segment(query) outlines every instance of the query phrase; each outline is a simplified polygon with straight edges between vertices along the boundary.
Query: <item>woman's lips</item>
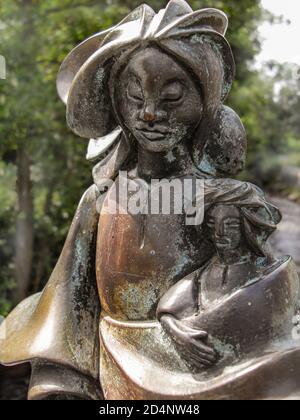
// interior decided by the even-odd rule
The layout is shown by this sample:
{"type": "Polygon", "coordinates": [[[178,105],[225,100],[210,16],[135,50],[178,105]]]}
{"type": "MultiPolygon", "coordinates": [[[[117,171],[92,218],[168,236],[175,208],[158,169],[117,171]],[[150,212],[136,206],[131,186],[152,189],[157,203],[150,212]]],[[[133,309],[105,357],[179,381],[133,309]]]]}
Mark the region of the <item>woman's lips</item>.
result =
{"type": "Polygon", "coordinates": [[[231,245],[231,241],[229,240],[217,240],[216,243],[216,245],[221,246],[227,246],[231,245]]]}
{"type": "Polygon", "coordinates": [[[137,132],[141,134],[147,139],[152,141],[165,139],[169,133],[169,131],[168,127],[162,125],[156,124],[150,127],[149,125],[145,125],[144,123],[137,123],[136,128],[137,132]]]}
{"type": "Polygon", "coordinates": [[[161,140],[165,138],[166,136],[166,134],[164,134],[158,131],[140,130],[139,128],[137,131],[140,133],[149,140],[161,140]]]}

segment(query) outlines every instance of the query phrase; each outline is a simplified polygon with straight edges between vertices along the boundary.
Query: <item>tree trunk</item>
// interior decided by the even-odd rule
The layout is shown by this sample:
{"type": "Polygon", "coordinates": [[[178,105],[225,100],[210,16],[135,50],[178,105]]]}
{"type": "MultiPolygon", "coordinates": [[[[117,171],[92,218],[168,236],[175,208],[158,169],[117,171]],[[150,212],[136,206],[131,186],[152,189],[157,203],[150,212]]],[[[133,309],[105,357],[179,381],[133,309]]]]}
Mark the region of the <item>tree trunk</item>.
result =
{"type": "Polygon", "coordinates": [[[30,166],[30,160],[25,145],[19,145],[17,153],[17,208],[16,231],[16,239],[15,244],[16,248],[15,263],[16,284],[15,299],[17,303],[24,299],[27,295],[30,285],[32,267],[33,247],[33,205],[31,191],[30,166]]]}
{"type": "MultiPolygon", "coordinates": [[[[40,240],[35,240],[35,246],[38,251],[38,257],[37,262],[35,266],[33,264],[33,271],[35,272],[35,276],[32,282],[32,292],[35,293],[39,292],[42,283],[43,277],[46,272],[46,268],[50,257],[50,245],[47,236],[43,236],[40,240]]],[[[47,193],[45,201],[44,206],[43,212],[45,217],[51,217],[50,212],[55,185],[53,179],[46,185],[47,189],[47,193]]]]}
{"type": "MultiPolygon", "coordinates": [[[[17,143],[17,186],[16,222],[15,251],[15,272],[16,286],[14,296],[15,303],[18,303],[26,297],[30,287],[33,255],[33,204],[31,186],[31,173],[30,160],[27,149],[27,143],[30,138],[30,129],[27,129],[27,136],[19,139],[17,143]]],[[[21,5],[23,9],[24,25],[23,35],[24,45],[28,45],[33,35],[33,27],[30,21],[32,0],[21,0],[21,5]]]]}

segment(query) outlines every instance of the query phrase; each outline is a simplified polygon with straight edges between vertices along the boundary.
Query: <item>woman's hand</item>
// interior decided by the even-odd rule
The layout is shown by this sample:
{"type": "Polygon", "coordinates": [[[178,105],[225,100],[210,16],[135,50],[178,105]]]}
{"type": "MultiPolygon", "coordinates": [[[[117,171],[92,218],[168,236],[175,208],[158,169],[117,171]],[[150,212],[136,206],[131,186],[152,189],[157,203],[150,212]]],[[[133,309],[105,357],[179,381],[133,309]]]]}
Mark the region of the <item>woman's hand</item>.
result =
{"type": "Polygon", "coordinates": [[[171,336],[179,348],[182,356],[186,361],[194,367],[200,368],[198,367],[200,366],[210,367],[217,363],[218,357],[217,352],[211,347],[207,345],[208,334],[206,332],[188,327],[182,322],[170,315],[164,315],[160,320],[163,326],[171,336]]]}

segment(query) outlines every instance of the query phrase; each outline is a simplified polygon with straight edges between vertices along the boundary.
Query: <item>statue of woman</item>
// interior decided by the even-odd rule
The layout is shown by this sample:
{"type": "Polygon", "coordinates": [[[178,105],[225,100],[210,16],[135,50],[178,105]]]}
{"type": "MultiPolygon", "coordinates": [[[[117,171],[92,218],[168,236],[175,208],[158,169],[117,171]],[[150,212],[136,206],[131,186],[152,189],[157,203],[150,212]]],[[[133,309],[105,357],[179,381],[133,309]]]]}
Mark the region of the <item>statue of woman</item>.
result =
{"type": "MultiPolygon", "coordinates": [[[[227,174],[236,173],[236,158],[216,163],[216,169],[221,170],[223,179],[213,179],[211,171],[202,171],[203,150],[213,131],[223,131],[221,120],[232,112],[223,107],[234,77],[234,62],[230,47],[224,37],[228,22],[223,12],[213,9],[193,11],[184,0],[173,0],[157,14],[148,5],[139,7],[112,29],[95,35],[76,47],[64,61],[58,77],[58,91],[67,108],[67,123],[78,136],[90,139],[87,158],[95,164],[93,171],[94,184],[84,195],[79,205],[60,258],[45,289],[19,305],[1,326],[0,335],[7,337],[0,341],[0,363],[10,365],[31,362],[32,376],[29,393],[30,400],[61,397],[92,399],[168,398],[175,397],[201,398],[205,394],[203,386],[193,377],[193,373],[156,317],[158,303],[171,287],[191,273],[203,267],[213,256],[214,249],[204,229],[196,229],[186,223],[187,216],[184,212],[167,214],[163,211],[140,213],[106,211],[115,200],[115,192],[125,187],[119,171],[126,172],[125,186],[142,184],[149,188],[153,179],[170,181],[177,180],[181,186],[191,179],[193,186],[202,181],[204,202],[200,207],[218,204],[247,206],[251,204],[268,212],[273,228],[281,221],[279,211],[269,203],[255,186],[224,178],[227,174]]],[[[245,139],[243,135],[231,141],[235,148],[238,144],[245,152],[245,139]]],[[[134,194],[131,190],[124,204],[132,201],[134,194]]],[[[214,348],[201,343],[204,350],[215,352],[214,348]]],[[[212,167],[214,155],[208,151],[212,167]]],[[[216,380],[223,381],[222,375],[216,380]]]]}

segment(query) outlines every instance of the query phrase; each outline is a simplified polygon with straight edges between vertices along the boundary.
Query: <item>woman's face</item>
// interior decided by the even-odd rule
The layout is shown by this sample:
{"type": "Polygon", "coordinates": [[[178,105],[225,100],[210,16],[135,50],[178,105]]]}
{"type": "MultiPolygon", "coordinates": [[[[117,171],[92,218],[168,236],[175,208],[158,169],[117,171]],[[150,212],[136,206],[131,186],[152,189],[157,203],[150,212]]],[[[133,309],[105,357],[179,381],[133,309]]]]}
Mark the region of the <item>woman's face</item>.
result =
{"type": "Polygon", "coordinates": [[[141,147],[149,151],[157,152],[170,151],[178,144],[186,139],[191,137],[201,120],[203,113],[203,105],[200,91],[191,77],[184,68],[179,65],[176,61],[156,48],[148,48],[133,55],[125,69],[121,74],[116,96],[116,104],[124,124],[133,135],[141,147]]]}
{"type": "Polygon", "coordinates": [[[241,247],[242,239],[242,229],[240,213],[238,209],[234,206],[219,205],[213,208],[208,214],[207,223],[210,230],[211,238],[217,250],[222,252],[227,251],[232,251],[236,250],[241,247]]]}

